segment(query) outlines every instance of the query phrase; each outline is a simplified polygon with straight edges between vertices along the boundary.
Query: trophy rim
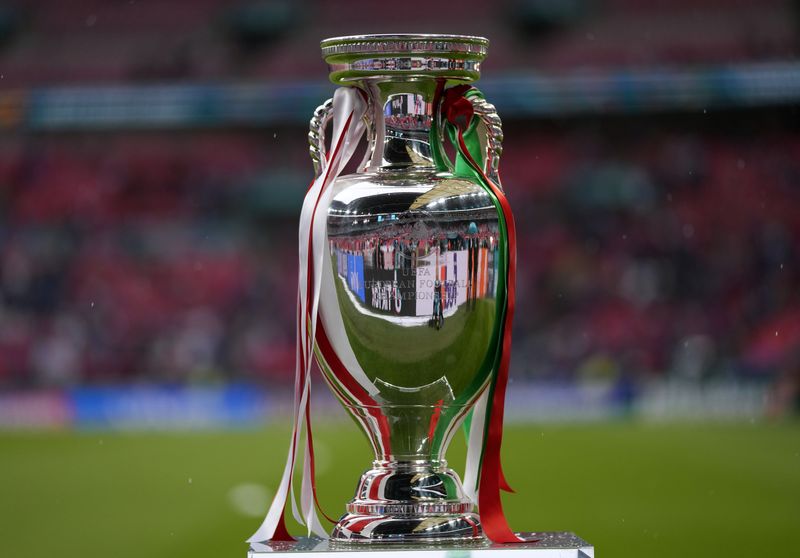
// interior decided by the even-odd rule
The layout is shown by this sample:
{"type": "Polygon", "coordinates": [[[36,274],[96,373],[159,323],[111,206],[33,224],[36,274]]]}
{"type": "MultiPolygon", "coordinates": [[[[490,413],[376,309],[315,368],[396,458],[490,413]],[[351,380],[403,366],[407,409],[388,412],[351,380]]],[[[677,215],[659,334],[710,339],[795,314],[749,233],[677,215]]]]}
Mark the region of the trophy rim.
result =
{"type": "Polygon", "coordinates": [[[382,53],[391,54],[395,52],[412,53],[432,53],[441,54],[451,52],[455,54],[462,54],[466,52],[485,56],[490,43],[489,39],[481,36],[456,34],[406,33],[388,33],[384,34],[368,34],[339,36],[323,39],[320,44],[324,59],[339,54],[351,54],[382,53]],[[438,43],[437,47],[427,48],[427,43],[438,43]],[[388,45],[383,43],[398,43],[388,45]]]}
{"type": "Polygon", "coordinates": [[[476,81],[480,76],[480,67],[488,52],[489,39],[478,36],[450,34],[394,33],[339,36],[321,40],[322,59],[329,65],[331,82],[344,85],[355,80],[373,77],[397,77],[412,78],[437,77],[466,82],[476,81]]]}

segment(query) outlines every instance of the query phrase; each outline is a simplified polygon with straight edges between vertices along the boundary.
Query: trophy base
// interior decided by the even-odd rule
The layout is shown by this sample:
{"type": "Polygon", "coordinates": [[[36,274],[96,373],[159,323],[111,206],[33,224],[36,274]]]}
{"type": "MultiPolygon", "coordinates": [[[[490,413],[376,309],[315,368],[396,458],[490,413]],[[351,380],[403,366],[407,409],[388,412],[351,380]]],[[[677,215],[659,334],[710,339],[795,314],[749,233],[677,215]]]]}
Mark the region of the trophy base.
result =
{"type": "Polygon", "coordinates": [[[335,558],[342,558],[357,553],[364,558],[383,556],[390,550],[393,558],[407,558],[418,557],[421,553],[427,558],[451,558],[455,556],[473,556],[477,558],[491,558],[507,552],[510,558],[594,558],[594,547],[571,532],[547,532],[533,533],[525,532],[517,534],[529,542],[509,544],[494,544],[485,540],[482,544],[452,541],[441,543],[412,544],[393,543],[389,545],[373,544],[343,544],[337,541],[314,538],[300,538],[294,542],[252,543],[247,558],[262,558],[266,553],[275,554],[289,554],[294,558],[322,558],[328,556],[335,558]]]}
{"type": "Polygon", "coordinates": [[[484,541],[479,515],[472,513],[474,506],[465,495],[458,475],[450,469],[444,461],[376,461],[373,468],[362,475],[355,498],[346,505],[346,513],[335,526],[331,535],[331,541],[349,543],[427,543],[484,541]]]}
{"type": "Polygon", "coordinates": [[[331,534],[331,541],[335,544],[344,544],[351,548],[354,543],[360,545],[378,543],[390,543],[395,544],[414,543],[436,544],[456,542],[485,542],[478,515],[473,513],[417,516],[390,515],[374,516],[348,513],[339,520],[331,534]]]}

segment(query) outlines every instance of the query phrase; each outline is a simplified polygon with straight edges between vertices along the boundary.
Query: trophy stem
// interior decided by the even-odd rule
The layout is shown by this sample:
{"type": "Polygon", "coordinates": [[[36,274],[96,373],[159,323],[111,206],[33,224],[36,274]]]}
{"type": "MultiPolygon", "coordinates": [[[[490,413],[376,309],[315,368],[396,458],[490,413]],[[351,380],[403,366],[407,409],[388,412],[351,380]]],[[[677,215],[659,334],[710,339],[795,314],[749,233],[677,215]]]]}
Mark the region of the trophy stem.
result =
{"type": "Polygon", "coordinates": [[[478,515],[472,512],[474,504],[465,496],[459,476],[447,466],[445,460],[433,461],[415,460],[411,461],[375,461],[372,469],[363,474],[354,499],[347,504],[347,512],[336,525],[332,533],[332,540],[355,542],[375,542],[430,543],[480,541],[484,539],[478,515]]]}

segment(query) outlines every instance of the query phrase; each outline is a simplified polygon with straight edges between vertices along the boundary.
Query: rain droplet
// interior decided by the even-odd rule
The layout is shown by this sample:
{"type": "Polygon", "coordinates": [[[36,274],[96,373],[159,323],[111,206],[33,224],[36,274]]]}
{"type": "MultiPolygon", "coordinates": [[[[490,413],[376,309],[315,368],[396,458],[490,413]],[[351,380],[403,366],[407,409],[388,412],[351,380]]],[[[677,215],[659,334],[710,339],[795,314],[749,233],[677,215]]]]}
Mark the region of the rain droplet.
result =
{"type": "Polygon", "coordinates": [[[191,478],[192,477],[188,478],[188,484],[192,484],[193,483],[193,479],[191,478]]]}
{"type": "Polygon", "coordinates": [[[741,170],[745,168],[745,161],[741,159],[738,159],[737,162],[737,168],[741,170]]]}
{"type": "Polygon", "coordinates": [[[95,25],[97,21],[97,16],[96,14],[92,14],[86,17],[85,23],[87,27],[91,27],[95,25]]]}
{"type": "Polygon", "coordinates": [[[779,333],[778,331],[775,331],[775,336],[777,337],[779,333]]]}

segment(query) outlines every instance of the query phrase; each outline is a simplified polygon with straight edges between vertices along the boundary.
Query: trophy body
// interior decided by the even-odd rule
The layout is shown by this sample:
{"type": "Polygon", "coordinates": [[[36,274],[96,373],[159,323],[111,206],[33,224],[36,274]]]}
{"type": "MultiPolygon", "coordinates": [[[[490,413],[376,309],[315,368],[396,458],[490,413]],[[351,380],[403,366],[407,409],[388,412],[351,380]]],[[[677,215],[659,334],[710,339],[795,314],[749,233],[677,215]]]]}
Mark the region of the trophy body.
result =
{"type": "MultiPolygon", "coordinates": [[[[334,528],[332,538],[339,541],[430,542],[484,540],[480,520],[458,477],[445,463],[445,450],[478,397],[488,388],[501,319],[498,295],[506,285],[499,254],[499,214],[480,181],[456,170],[444,154],[440,111],[442,86],[474,81],[488,42],[474,37],[373,36],[323,40],[323,49],[336,83],[359,87],[367,96],[368,151],[356,173],[339,176],[333,183],[327,219],[328,249],[320,301],[320,318],[325,327],[330,351],[317,351],[317,357],[329,386],[364,430],[375,452],[374,466],[363,475],[343,517],[334,528]],[[320,355],[335,353],[335,363],[320,355]]],[[[476,102],[476,121],[484,123],[486,169],[495,172],[500,149],[499,122],[490,104],[476,102]]],[[[311,150],[317,164],[324,156],[324,133],[331,105],[322,105],[312,121],[311,150]]]]}

